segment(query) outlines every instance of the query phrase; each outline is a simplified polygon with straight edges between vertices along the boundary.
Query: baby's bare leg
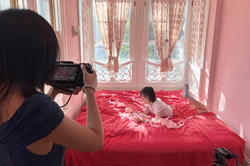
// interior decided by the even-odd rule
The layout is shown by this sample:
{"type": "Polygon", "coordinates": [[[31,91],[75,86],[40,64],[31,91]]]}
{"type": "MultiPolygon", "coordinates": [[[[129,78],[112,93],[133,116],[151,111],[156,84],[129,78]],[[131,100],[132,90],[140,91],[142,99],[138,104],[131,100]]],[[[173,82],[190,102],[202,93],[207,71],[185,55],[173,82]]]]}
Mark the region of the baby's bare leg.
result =
{"type": "Polygon", "coordinates": [[[197,111],[197,113],[207,112],[205,111],[207,111],[207,107],[205,105],[193,98],[190,100],[189,100],[191,105],[194,105],[196,107],[197,111]]]}
{"type": "Polygon", "coordinates": [[[193,98],[192,99],[190,102],[196,106],[196,108],[207,110],[207,107],[205,105],[193,98]]]}
{"type": "Polygon", "coordinates": [[[183,94],[184,98],[188,99],[190,103],[190,105],[194,106],[197,110],[198,114],[199,113],[207,111],[207,107],[203,104],[197,100],[192,97],[189,93],[189,85],[187,84],[184,85],[183,94]]]}

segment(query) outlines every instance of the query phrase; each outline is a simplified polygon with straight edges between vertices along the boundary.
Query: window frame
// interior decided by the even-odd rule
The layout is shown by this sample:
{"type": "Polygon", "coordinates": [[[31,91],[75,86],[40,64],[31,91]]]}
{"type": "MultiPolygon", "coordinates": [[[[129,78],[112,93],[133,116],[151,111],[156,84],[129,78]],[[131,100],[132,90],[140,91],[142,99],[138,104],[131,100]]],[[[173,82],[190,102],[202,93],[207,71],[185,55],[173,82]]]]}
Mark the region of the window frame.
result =
{"type": "MultiPolygon", "coordinates": [[[[185,9],[184,14],[187,12],[186,20],[186,24],[184,24],[185,27],[184,40],[177,40],[175,47],[178,43],[182,43],[179,41],[183,41],[184,46],[183,51],[183,60],[176,63],[173,63],[174,66],[180,65],[184,65],[183,68],[183,75],[181,80],[175,80],[177,81],[171,80],[166,80],[168,76],[167,76],[166,72],[162,73],[159,74],[163,76],[164,76],[165,80],[149,81],[146,77],[148,76],[145,76],[145,82],[149,85],[153,86],[158,85],[160,85],[165,88],[171,87],[175,89],[176,89],[184,85],[185,79],[185,63],[187,54],[185,54],[185,46],[187,42],[186,33],[187,26],[189,26],[187,22],[188,13],[188,9],[187,9],[185,9]]],[[[148,64],[152,66],[159,67],[160,65],[160,63],[153,62],[148,59],[148,47],[149,43],[153,43],[156,41],[154,40],[148,40],[147,47],[147,51],[145,69],[147,72],[147,66],[148,64]]],[[[150,15],[152,11],[152,8],[150,8],[151,2],[151,0],[147,0],[148,22],[148,39],[149,37],[149,25],[151,20],[150,19],[150,15]]],[[[164,50],[168,50],[169,46],[169,42],[166,42],[165,45],[166,49],[164,50]]],[[[169,29],[169,23],[168,21],[167,29],[169,29]]],[[[168,33],[166,37],[169,38],[168,33]]],[[[188,3],[188,0],[186,0],[187,2],[188,3]]],[[[188,6],[187,4],[187,8],[188,8],[188,6]]],[[[172,61],[174,59],[173,57],[172,61]]]]}
{"type": "MultiPolygon", "coordinates": [[[[132,6],[131,4],[130,23],[130,57],[132,64],[132,79],[130,83],[111,82],[98,84],[99,89],[115,89],[113,88],[122,89],[140,89],[145,86],[152,86],[158,89],[173,90],[182,89],[184,85],[187,80],[187,72],[188,58],[189,52],[188,52],[190,36],[189,33],[191,29],[192,4],[192,0],[187,1],[188,4],[185,29],[184,40],[184,59],[182,62],[184,66],[184,74],[182,80],[177,82],[173,81],[155,82],[150,83],[146,81],[146,68],[148,52],[149,24],[149,12],[150,12],[149,8],[150,0],[145,0],[141,1],[135,0],[131,0],[132,6]]],[[[204,23],[204,33],[206,32],[208,19],[209,5],[210,0],[206,0],[208,1],[206,7],[204,23]]],[[[83,54],[81,54],[82,58],[82,62],[88,59],[90,63],[94,64],[95,62],[92,55],[94,55],[94,49],[92,46],[92,54],[88,57],[83,57],[83,54]]],[[[205,51],[206,35],[203,35],[202,45],[202,49],[201,54],[204,55],[205,51]]],[[[93,36],[95,32],[91,32],[92,39],[91,43],[94,44],[93,36]]],[[[91,26],[93,31],[93,19],[90,19],[91,26]]],[[[93,14],[89,15],[93,18],[93,14]]],[[[93,3],[95,2],[89,0],[93,3]]],[[[93,7],[90,9],[93,10],[93,7]]],[[[81,45],[82,48],[82,42],[81,45]]]]}
{"type": "MultiPolygon", "coordinates": [[[[143,47],[143,55],[145,55],[142,59],[144,63],[144,67],[146,72],[147,64],[150,64],[156,66],[160,66],[160,64],[155,64],[149,61],[148,60],[148,53],[149,33],[149,29],[150,15],[149,17],[150,11],[150,0],[144,0],[145,10],[144,8],[145,13],[144,16],[147,17],[143,19],[149,20],[148,21],[144,23],[144,27],[146,27],[144,31],[144,35],[145,37],[144,41],[145,43],[143,47]]],[[[141,84],[144,86],[149,86],[158,87],[159,89],[174,90],[180,89],[184,86],[185,80],[185,72],[182,80],[178,81],[169,81],[167,80],[155,82],[148,82],[146,79],[146,73],[143,74],[145,75],[144,82],[141,84]]],[[[184,73],[185,71],[185,60],[187,59],[186,57],[187,55],[185,51],[185,45],[188,41],[186,37],[187,36],[184,36],[184,73]]],[[[186,22],[185,29],[185,35],[186,35],[187,26],[190,24],[186,22]]],[[[137,0],[136,2],[138,2],[137,0]]],[[[188,15],[187,16],[188,18],[188,15]]]]}
{"type": "MultiPolygon", "coordinates": [[[[132,65],[131,70],[132,70],[132,74],[131,76],[132,78],[130,82],[126,81],[123,83],[119,82],[121,81],[112,80],[108,82],[98,82],[98,87],[102,89],[102,88],[107,89],[112,86],[112,87],[123,88],[130,86],[132,86],[136,83],[135,82],[133,75],[133,63],[134,61],[131,56],[133,53],[131,49],[131,35],[132,11],[134,11],[133,6],[131,3],[130,16],[130,36],[129,45],[130,45],[129,54],[130,60],[125,62],[121,64],[119,64],[120,68],[126,65],[130,64],[132,65]]],[[[81,62],[87,62],[91,63],[95,68],[95,64],[101,65],[101,66],[105,67],[106,64],[101,63],[95,60],[94,55],[95,57],[95,50],[94,43],[95,45],[94,36],[94,26],[93,3],[95,3],[94,1],[90,0],[89,0],[92,7],[91,7],[89,12],[90,19],[88,20],[90,24],[91,29],[90,34],[91,32],[90,39],[91,46],[90,49],[90,56],[83,57],[83,49],[82,28],[80,28],[81,30],[81,39],[80,43],[81,51],[81,62]]],[[[80,10],[79,11],[80,27],[82,27],[82,20],[81,16],[82,14],[80,13],[82,9],[79,7],[80,10]]],[[[79,6],[81,6],[82,2],[82,0],[79,0],[79,6]]]]}
{"type": "MultiPolygon", "coordinates": [[[[5,3],[2,3],[0,2],[0,10],[4,10],[9,8],[7,6],[7,8],[3,8],[1,5],[1,4],[5,4],[6,6],[6,0],[5,3]]],[[[12,5],[11,1],[8,1],[8,3],[9,7],[12,7],[12,5]]],[[[4,7],[6,7],[5,5],[4,7]]]]}

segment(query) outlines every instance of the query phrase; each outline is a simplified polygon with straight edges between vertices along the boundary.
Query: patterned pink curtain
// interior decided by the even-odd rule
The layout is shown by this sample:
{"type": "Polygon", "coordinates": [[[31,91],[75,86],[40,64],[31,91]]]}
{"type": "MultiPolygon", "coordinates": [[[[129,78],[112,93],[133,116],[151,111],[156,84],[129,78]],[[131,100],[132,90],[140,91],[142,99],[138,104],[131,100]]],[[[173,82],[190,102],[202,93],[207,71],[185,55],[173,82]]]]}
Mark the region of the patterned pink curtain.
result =
{"type": "Polygon", "coordinates": [[[162,72],[171,71],[173,70],[173,66],[171,58],[171,55],[177,41],[180,31],[181,26],[183,21],[184,12],[185,10],[186,0],[152,0],[152,16],[154,28],[154,35],[158,53],[158,55],[160,58],[160,71],[162,72]],[[169,48],[168,52],[165,51],[166,43],[164,42],[168,42],[169,41],[169,48]],[[169,32],[167,32],[167,24],[169,20],[169,32]],[[169,33],[169,39],[168,41],[167,38],[167,33],[169,33]],[[166,53],[168,53],[167,56],[166,58],[166,53]]]}
{"type": "Polygon", "coordinates": [[[200,66],[201,69],[203,65],[203,56],[205,55],[201,55],[202,41],[203,37],[204,21],[205,14],[206,0],[193,0],[193,4],[192,13],[193,13],[192,18],[191,38],[190,49],[190,61],[192,64],[196,63],[196,65],[200,66]]]}
{"type": "Polygon", "coordinates": [[[125,30],[125,26],[127,22],[129,10],[130,4],[130,0],[114,0],[114,36],[116,47],[117,57],[115,57],[116,59],[114,62],[114,72],[118,72],[119,68],[118,58],[120,53],[120,49],[122,45],[125,30]]]}
{"type": "Polygon", "coordinates": [[[160,58],[160,71],[163,72],[168,71],[168,58],[165,57],[165,50],[167,38],[167,27],[168,9],[168,0],[153,0],[151,1],[152,11],[152,18],[154,30],[154,36],[156,44],[156,46],[159,58],[160,58]]]}
{"type": "Polygon", "coordinates": [[[173,70],[172,60],[171,59],[171,55],[174,49],[180,33],[181,27],[183,21],[185,8],[186,4],[186,0],[170,0],[169,15],[169,42],[168,59],[168,70],[171,71],[173,70]]]}
{"type": "Polygon", "coordinates": [[[113,42],[113,10],[113,0],[95,0],[96,7],[96,11],[97,15],[99,28],[102,40],[107,57],[108,55],[108,60],[107,69],[110,71],[114,70],[114,64],[117,63],[118,63],[118,58],[113,56],[112,46],[113,42]]]}
{"type": "Polygon", "coordinates": [[[191,19],[192,24],[191,31],[191,36],[189,50],[189,63],[188,67],[187,80],[188,80],[191,94],[198,99],[200,98],[201,77],[201,70],[203,66],[203,62],[204,54],[201,53],[202,47],[203,34],[204,26],[205,14],[206,0],[193,0],[192,15],[192,21],[191,19]]]}
{"type": "Polygon", "coordinates": [[[130,0],[97,0],[95,1],[96,5],[96,10],[98,19],[98,23],[102,39],[106,54],[108,57],[107,69],[110,71],[118,72],[119,68],[119,64],[118,59],[124,35],[125,27],[127,21],[130,3],[130,0]],[[115,56],[113,53],[113,44],[115,44],[117,54],[115,56]]]}

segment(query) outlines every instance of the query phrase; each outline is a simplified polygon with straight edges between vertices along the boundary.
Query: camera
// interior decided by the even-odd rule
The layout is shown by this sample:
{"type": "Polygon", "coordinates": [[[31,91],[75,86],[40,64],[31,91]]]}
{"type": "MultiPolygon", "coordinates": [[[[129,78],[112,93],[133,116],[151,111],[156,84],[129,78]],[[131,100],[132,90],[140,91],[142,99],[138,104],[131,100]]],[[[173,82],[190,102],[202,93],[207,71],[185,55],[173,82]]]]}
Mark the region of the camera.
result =
{"type": "Polygon", "coordinates": [[[232,158],[234,158],[237,164],[237,166],[240,166],[239,161],[237,159],[237,155],[235,154],[231,154],[230,150],[229,150],[225,148],[217,148],[215,149],[214,150],[214,160],[215,158],[213,165],[211,166],[226,166],[228,165],[226,161],[225,160],[225,159],[228,160],[232,158]]]}
{"type": "Polygon", "coordinates": [[[89,73],[93,73],[92,66],[88,63],[86,63],[76,64],[70,61],[61,61],[56,63],[56,66],[53,74],[50,78],[46,83],[51,86],[58,88],[71,93],[77,88],[75,87],[82,87],[85,85],[83,81],[83,73],[81,68],[81,64],[83,64],[85,67],[87,72],[89,73]]]}

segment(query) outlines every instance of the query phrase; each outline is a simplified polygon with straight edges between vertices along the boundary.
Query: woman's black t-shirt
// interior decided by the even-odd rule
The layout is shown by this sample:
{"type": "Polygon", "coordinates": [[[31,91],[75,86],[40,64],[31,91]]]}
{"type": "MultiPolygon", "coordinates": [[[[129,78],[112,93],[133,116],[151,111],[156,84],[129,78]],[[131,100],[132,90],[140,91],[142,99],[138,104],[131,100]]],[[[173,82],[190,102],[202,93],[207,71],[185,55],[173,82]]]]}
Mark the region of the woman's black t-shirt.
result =
{"type": "Polygon", "coordinates": [[[26,148],[29,145],[47,136],[60,124],[64,117],[64,114],[60,107],[47,95],[39,93],[39,94],[27,98],[14,114],[11,119],[7,121],[0,125],[0,166],[62,166],[64,161],[65,148],[59,145],[54,144],[52,150],[48,154],[44,155],[38,155],[33,153],[26,148]]]}

